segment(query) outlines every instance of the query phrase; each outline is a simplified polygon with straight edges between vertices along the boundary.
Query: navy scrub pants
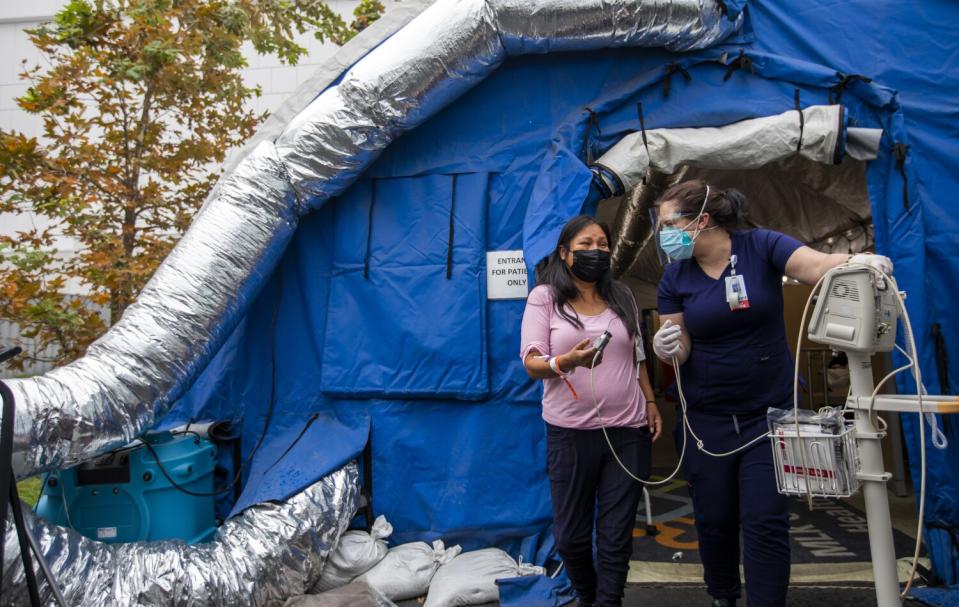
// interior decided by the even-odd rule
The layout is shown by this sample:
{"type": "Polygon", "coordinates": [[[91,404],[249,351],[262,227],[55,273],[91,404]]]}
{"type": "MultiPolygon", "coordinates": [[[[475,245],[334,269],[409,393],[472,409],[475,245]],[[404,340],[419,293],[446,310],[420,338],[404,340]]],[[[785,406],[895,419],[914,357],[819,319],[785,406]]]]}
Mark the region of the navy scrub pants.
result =
{"type": "MultiPolygon", "coordinates": [[[[751,607],[780,607],[785,606],[790,570],[788,499],[777,491],[770,442],[765,439],[734,455],[718,458],[702,454],[686,430],[688,439],[683,467],[692,498],[701,559],[708,592],[714,598],[736,599],[741,596],[740,564],[740,529],[743,537],[743,564],[745,573],[747,604],[751,607]]],[[[766,412],[737,416],[689,412],[689,422],[707,450],[717,453],[733,450],[767,431],[766,412]]],[[[680,417],[675,433],[677,449],[681,449],[680,417]]]]}
{"type": "MultiPolygon", "coordinates": [[[[563,560],[569,578],[581,602],[595,602],[597,607],[617,607],[621,605],[629,567],[636,513],[642,493],[642,485],[629,477],[615,461],[601,430],[580,430],[558,427],[547,423],[547,465],[550,482],[554,519],[554,535],[558,551],[563,560]],[[594,527],[596,542],[596,562],[593,558],[594,527]]],[[[618,428],[608,428],[610,439],[624,465],[636,476],[645,479],[650,475],[651,439],[648,428],[618,428]]]]}

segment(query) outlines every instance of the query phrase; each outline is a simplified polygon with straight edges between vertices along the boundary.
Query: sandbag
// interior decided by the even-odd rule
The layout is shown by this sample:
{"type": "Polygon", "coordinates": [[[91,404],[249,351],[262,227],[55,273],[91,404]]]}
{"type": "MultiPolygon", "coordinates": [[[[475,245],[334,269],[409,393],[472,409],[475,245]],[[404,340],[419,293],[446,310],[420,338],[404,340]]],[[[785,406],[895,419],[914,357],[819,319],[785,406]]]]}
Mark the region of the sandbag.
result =
{"type": "Polygon", "coordinates": [[[511,578],[527,575],[543,575],[546,571],[541,567],[519,564],[505,552],[495,547],[461,554],[439,568],[432,580],[424,607],[458,607],[499,601],[499,597],[496,579],[511,578]]]}
{"type": "Polygon", "coordinates": [[[327,591],[347,584],[360,575],[368,571],[385,557],[388,551],[386,539],[394,530],[382,514],[375,520],[370,533],[362,531],[349,531],[343,534],[338,545],[327,561],[318,581],[311,590],[312,593],[327,591]]]}
{"type": "Polygon", "coordinates": [[[425,595],[429,588],[431,580],[438,569],[460,554],[461,548],[457,545],[445,550],[442,540],[435,540],[432,547],[424,542],[415,542],[401,545],[390,549],[385,558],[370,570],[358,578],[381,592],[388,598],[394,601],[410,599],[425,595]]]}

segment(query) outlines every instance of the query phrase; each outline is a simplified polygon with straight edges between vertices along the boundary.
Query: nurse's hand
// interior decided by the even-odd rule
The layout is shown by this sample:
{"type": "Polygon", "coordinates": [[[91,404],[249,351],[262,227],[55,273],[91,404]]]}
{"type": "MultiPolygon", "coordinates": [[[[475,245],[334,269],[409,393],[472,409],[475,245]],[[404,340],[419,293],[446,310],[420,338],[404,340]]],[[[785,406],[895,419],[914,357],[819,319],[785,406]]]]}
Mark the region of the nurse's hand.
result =
{"type": "Polygon", "coordinates": [[[887,275],[891,275],[893,271],[893,263],[888,257],[874,254],[858,254],[852,256],[848,261],[852,264],[860,264],[876,268],[887,275]]]}
{"type": "Polygon", "coordinates": [[[661,436],[663,422],[662,417],[655,402],[651,401],[647,401],[647,420],[648,426],[652,434],[652,441],[656,441],[661,436]]]}
{"type": "MultiPolygon", "coordinates": [[[[578,343],[574,348],[562,356],[561,367],[566,372],[570,372],[576,367],[585,367],[590,368],[593,364],[593,359],[596,355],[597,351],[592,345],[592,341],[587,338],[578,343]]],[[[602,352],[596,360],[596,366],[602,362],[602,352]]]]}
{"type": "Polygon", "coordinates": [[[681,327],[667,320],[655,335],[653,342],[653,348],[656,355],[663,360],[668,360],[678,355],[681,349],[681,327]]]}

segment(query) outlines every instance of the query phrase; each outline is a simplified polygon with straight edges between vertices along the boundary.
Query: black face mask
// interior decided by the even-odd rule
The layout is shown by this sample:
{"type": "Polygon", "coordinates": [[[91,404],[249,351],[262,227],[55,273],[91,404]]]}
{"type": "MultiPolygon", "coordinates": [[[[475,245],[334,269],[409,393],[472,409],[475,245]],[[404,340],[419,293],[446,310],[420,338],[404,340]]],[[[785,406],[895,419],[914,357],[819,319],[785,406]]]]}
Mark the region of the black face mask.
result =
{"type": "Polygon", "coordinates": [[[573,263],[571,269],[572,273],[578,278],[586,282],[594,283],[600,280],[610,269],[610,256],[609,252],[598,249],[592,249],[588,250],[579,250],[573,251],[573,263]]]}

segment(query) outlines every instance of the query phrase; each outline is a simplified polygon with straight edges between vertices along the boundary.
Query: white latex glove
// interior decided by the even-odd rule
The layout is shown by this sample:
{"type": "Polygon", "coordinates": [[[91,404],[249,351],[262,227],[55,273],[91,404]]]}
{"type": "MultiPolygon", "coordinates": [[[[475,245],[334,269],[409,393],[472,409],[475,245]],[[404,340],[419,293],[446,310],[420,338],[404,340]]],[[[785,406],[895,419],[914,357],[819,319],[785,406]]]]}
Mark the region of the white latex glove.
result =
{"type": "Polygon", "coordinates": [[[655,335],[653,342],[653,348],[656,355],[662,359],[669,359],[678,354],[681,348],[681,327],[672,323],[672,321],[667,320],[655,335]]]}
{"type": "Polygon", "coordinates": [[[891,276],[893,271],[893,263],[888,257],[874,254],[856,254],[850,259],[849,263],[854,264],[860,264],[870,266],[879,270],[891,276]]]}

